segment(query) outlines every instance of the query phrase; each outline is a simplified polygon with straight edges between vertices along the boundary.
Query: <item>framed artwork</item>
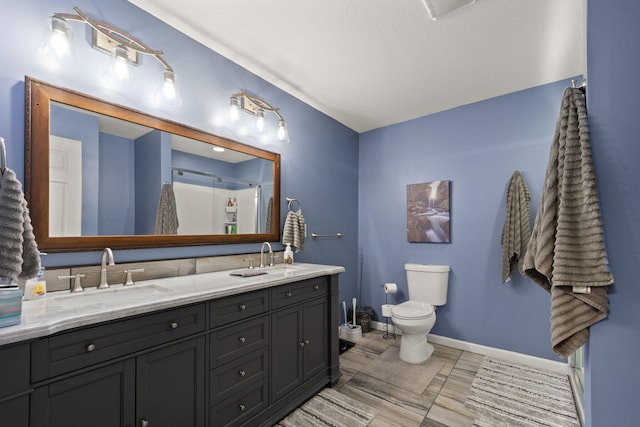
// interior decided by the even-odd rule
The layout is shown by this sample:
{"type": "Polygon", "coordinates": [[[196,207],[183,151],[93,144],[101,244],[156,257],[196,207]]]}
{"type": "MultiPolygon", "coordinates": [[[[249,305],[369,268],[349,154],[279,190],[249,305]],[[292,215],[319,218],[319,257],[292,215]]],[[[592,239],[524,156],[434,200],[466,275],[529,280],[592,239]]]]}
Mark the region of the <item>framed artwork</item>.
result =
{"type": "Polygon", "coordinates": [[[450,181],[446,180],[407,185],[407,236],[409,242],[422,243],[430,242],[437,243],[446,243],[450,242],[450,181]]]}

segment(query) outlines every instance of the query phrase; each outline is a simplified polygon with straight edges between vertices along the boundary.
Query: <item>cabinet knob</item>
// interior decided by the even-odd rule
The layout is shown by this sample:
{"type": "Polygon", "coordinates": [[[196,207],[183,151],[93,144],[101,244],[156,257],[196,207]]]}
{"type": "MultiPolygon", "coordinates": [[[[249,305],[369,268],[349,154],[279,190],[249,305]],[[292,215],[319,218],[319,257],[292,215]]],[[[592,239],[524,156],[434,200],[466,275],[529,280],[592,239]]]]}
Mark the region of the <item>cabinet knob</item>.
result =
{"type": "Polygon", "coordinates": [[[304,342],[306,345],[310,344],[310,340],[309,339],[305,339],[304,342]]]}
{"type": "Polygon", "coordinates": [[[244,344],[246,340],[247,339],[243,336],[241,336],[240,338],[239,336],[239,341],[244,344]]]}
{"type": "Polygon", "coordinates": [[[86,346],[86,351],[89,352],[93,352],[96,348],[95,344],[91,343],[86,346]]]}
{"type": "Polygon", "coordinates": [[[240,311],[242,311],[246,310],[247,307],[246,304],[242,303],[244,304],[240,304],[239,307],[240,311]]]}
{"type": "Polygon", "coordinates": [[[313,289],[315,290],[319,290],[320,287],[319,284],[314,284],[313,289]]]}
{"type": "Polygon", "coordinates": [[[307,342],[302,341],[300,343],[299,341],[299,345],[302,349],[302,347],[305,347],[306,343],[307,342]]]}
{"type": "Polygon", "coordinates": [[[172,329],[176,329],[178,327],[178,323],[176,322],[172,322],[171,321],[170,326],[172,329]]]}
{"type": "Polygon", "coordinates": [[[286,292],[285,295],[285,297],[289,298],[293,296],[293,293],[289,291],[290,292],[286,292]]]}
{"type": "Polygon", "coordinates": [[[245,377],[246,375],[246,371],[242,370],[241,369],[238,373],[241,377],[245,377]]]}
{"type": "Polygon", "coordinates": [[[239,404],[239,406],[238,406],[240,410],[240,411],[244,411],[246,408],[245,404],[239,404]]]}
{"type": "Polygon", "coordinates": [[[141,427],[147,427],[149,426],[149,422],[147,420],[143,419],[142,419],[140,423],[141,427]]]}

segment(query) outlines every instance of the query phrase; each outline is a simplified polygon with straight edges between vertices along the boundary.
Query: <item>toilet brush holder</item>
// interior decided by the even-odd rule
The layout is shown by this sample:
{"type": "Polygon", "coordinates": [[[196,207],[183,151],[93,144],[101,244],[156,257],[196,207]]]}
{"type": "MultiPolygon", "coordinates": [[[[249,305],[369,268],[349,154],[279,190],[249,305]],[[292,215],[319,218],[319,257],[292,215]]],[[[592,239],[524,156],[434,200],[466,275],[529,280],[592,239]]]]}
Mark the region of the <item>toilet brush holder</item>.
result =
{"type": "Polygon", "coordinates": [[[344,325],[340,327],[340,338],[344,340],[354,342],[362,338],[362,329],[360,325],[352,326],[354,325],[344,325]]]}

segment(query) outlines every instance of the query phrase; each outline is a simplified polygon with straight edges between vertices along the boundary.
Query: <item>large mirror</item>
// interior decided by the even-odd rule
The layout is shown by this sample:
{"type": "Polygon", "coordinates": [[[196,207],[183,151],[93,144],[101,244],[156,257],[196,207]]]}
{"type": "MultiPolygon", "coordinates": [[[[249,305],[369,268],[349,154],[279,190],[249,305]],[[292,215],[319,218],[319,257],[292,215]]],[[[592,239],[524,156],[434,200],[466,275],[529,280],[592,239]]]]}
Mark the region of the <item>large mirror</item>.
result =
{"type": "Polygon", "coordinates": [[[221,137],[27,77],[26,96],[25,189],[37,242],[42,251],[77,251],[105,248],[131,248],[241,243],[279,240],[280,172],[280,155],[221,137]]]}

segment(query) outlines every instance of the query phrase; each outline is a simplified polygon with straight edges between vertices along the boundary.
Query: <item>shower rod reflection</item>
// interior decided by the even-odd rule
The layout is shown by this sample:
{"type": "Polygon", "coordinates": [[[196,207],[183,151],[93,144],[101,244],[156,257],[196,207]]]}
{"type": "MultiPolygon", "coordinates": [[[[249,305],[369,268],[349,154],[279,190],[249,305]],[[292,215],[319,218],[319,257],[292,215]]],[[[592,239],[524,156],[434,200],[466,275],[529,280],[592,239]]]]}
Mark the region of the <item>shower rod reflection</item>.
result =
{"type": "Polygon", "coordinates": [[[230,182],[243,184],[247,185],[251,187],[261,187],[260,183],[242,180],[235,178],[225,177],[221,177],[210,173],[199,171],[182,168],[176,167],[172,167],[172,173],[182,176],[185,174],[191,174],[209,178],[211,178],[215,181],[220,182],[230,182]]]}

